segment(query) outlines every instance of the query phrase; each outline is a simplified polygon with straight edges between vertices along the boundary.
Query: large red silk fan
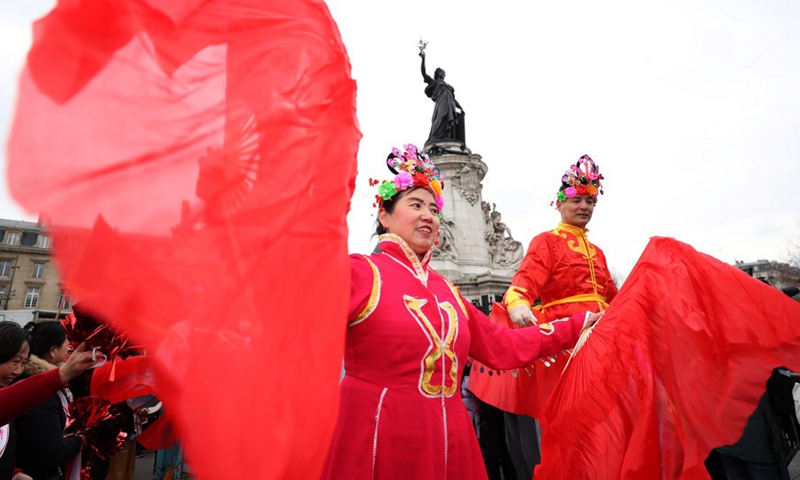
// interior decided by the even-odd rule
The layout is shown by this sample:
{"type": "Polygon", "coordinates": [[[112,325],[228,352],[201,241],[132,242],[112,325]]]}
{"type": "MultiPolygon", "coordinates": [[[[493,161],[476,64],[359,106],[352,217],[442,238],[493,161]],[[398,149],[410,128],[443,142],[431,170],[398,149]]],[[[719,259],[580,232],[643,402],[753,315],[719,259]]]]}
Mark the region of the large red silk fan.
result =
{"type": "Polygon", "coordinates": [[[318,478],[334,426],[349,287],[346,214],[354,186],[359,132],[355,115],[355,90],[347,54],[327,7],[322,1],[216,0],[60,0],[55,10],[34,25],[34,42],[20,81],[20,94],[8,146],[8,175],[13,196],[29,211],[42,213],[53,232],[56,257],[64,285],[89,313],[110,322],[145,350],[156,376],[154,385],[198,478],[318,478]]]}
{"type": "Polygon", "coordinates": [[[671,238],[652,238],[620,292],[581,348],[574,354],[542,416],[542,464],[535,469],[535,480],[616,479],[709,479],[703,463],[713,448],[734,443],[766,388],[766,382],[775,367],[784,366],[793,370],[800,369],[800,304],[773,287],[671,238]]]}

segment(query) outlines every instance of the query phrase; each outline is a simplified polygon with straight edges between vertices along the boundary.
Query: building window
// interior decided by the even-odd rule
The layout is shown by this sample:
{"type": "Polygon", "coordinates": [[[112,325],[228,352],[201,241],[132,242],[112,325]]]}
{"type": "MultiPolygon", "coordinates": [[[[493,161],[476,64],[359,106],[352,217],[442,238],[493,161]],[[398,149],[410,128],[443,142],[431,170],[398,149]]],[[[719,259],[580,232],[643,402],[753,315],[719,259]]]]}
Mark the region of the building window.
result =
{"type": "Polygon", "coordinates": [[[27,291],[25,302],[25,308],[37,308],[38,302],[40,291],[40,287],[29,287],[27,291]]]}
{"type": "Polygon", "coordinates": [[[50,248],[52,241],[51,237],[47,235],[43,235],[39,234],[37,246],[41,248],[50,248]]]}
{"type": "Polygon", "coordinates": [[[10,260],[3,260],[1,261],[0,262],[0,276],[5,276],[5,277],[9,276],[11,271],[12,266],[10,260]]]}
{"type": "Polygon", "coordinates": [[[43,263],[34,263],[33,265],[32,278],[38,279],[42,279],[44,276],[45,264],[43,263]]]}
{"type": "Polygon", "coordinates": [[[6,291],[6,285],[0,285],[0,306],[5,301],[6,291]]]}
{"type": "Polygon", "coordinates": [[[69,296],[66,292],[62,290],[60,293],[58,307],[60,309],[70,308],[71,304],[71,301],[69,296]]]}
{"type": "Polygon", "coordinates": [[[12,232],[7,232],[6,237],[6,242],[4,242],[8,245],[17,246],[15,245],[20,245],[22,235],[18,232],[12,232]]]}

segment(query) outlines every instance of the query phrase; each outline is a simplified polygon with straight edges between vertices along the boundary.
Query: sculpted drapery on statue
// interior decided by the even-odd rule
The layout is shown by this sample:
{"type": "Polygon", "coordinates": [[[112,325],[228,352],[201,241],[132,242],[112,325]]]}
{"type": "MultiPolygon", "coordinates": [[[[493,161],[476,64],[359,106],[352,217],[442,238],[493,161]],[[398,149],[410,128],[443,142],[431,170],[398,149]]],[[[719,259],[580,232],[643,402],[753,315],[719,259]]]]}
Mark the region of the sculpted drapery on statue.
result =
{"type": "Polygon", "coordinates": [[[425,144],[430,145],[439,141],[458,141],[465,145],[464,110],[455,98],[454,88],[445,82],[445,71],[440,68],[435,69],[433,79],[426,72],[424,47],[420,46],[420,54],[421,60],[421,72],[426,85],[425,94],[434,101],[435,105],[432,117],[432,122],[429,137],[425,144]]]}

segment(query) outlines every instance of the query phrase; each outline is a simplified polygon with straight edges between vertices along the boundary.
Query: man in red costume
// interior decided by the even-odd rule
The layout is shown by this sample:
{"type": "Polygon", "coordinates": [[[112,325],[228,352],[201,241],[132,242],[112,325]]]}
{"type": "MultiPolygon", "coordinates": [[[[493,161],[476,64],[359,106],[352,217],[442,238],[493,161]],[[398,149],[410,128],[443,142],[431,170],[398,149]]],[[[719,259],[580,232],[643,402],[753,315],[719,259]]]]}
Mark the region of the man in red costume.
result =
{"type": "MultiPolygon", "coordinates": [[[[561,221],[555,229],[537,235],[531,242],[522,263],[504,297],[503,302],[513,323],[521,327],[544,323],[582,311],[598,312],[606,309],[617,292],[602,251],[588,240],[586,227],[591,219],[598,195],[602,193],[601,176],[599,169],[587,154],[565,172],[555,205],[561,215],[561,221]]],[[[543,358],[525,368],[509,372],[497,372],[480,365],[474,366],[469,388],[483,401],[499,408],[505,412],[506,441],[519,478],[528,479],[532,477],[534,467],[540,460],[536,418],[546,402],[569,358],[569,352],[563,352],[555,357],[543,358]]]]}

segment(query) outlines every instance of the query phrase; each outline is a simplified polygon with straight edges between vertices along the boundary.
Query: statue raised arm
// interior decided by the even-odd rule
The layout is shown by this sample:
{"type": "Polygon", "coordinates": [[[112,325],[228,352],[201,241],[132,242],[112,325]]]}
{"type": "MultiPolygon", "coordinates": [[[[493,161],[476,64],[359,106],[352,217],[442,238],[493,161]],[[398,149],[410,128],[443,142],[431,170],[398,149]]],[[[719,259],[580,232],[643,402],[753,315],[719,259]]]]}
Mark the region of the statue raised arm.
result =
{"type": "Polygon", "coordinates": [[[465,144],[464,120],[464,110],[455,98],[454,88],[445,82],[445,71],[440,68],[436,69],[432,78],[426,72],[424,51],[420,51],[421,63],[421,71],[423,79],[426,84],[425,93],[435,104],[431,122],[431,129],[426,145],[442,141],[455,141],[465,144]]]}

